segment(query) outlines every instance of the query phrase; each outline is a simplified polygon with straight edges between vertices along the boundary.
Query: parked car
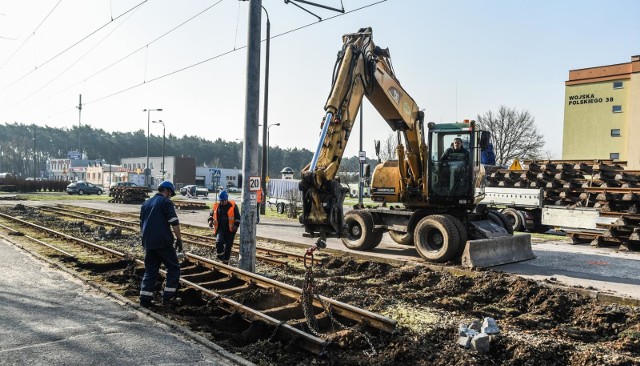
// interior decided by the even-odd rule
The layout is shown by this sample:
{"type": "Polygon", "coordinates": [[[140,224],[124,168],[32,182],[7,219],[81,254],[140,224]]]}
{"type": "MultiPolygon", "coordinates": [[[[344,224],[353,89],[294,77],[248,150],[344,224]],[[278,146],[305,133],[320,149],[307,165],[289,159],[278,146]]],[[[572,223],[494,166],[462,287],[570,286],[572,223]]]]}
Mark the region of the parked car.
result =
{"type": "Polygon", "coordinates": [[[104,192],[102,188],[91,183],[83,181],[79,181],[71,183],[67,186],[66,190],[69,195],[74,194],[82,195],[87,194],[95,194],[100,195],[104,192]]]}
{"type": "Polygon", "coordinates": [[[132,182],[115,182],[110,185],[110,188],[117,187],[137,187],[138,185],[132,182]]]}
{"type": "Polygon", "coordinates": [[[230,187],[227,189],[228,193],[240,193],[242,192],[241,188],[235,187],[230,187]]]}
{"type": "Polygon", "coordinates": [[[180,194],[184,196],[202,196],[207,197],[209,193],[208,189],[205,187],[193,185],[188,185],[181,188],[180,189],[180,194]]]}

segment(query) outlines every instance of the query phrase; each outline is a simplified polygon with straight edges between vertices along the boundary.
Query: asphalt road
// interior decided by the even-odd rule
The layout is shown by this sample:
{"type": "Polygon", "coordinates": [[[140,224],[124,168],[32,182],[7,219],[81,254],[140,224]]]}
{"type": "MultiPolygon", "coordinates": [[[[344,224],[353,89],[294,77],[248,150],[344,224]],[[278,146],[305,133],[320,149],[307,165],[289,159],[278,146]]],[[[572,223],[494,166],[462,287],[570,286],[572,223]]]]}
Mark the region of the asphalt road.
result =
{"type": "MultiPolygon", "coordinates": [[[[538,280],[542,280],[561,285],[582,287],[621,296],[640,299],[640,252],[620,252],[611,248],[596,248],[587,244],[573,245],[570,240],[560,236],[556,237],[533,237],[533,249],[537,259],[494,267],[494,269],[538,280]]],[[[314,244],[316,240],[302,237],[303,227],[292,220],[280,220],[263,217],[257,228],[257,236],[310,245],[314,244]]],[[[397,245],[386,233],[380,245],[366,254],[373,256],[408,261],[422,261],[413,247],[397,245]]],[[[115,204],[96,201],[61,201],[61,203],[114,211],[139,212],[139,206],[115,204]]],[[[206,227],[208,211],[178,211],[181,222],[206,227]]],[[[366,253],[349,250],[338,239],[328,239],[327,244],[329,248],[360,254],[366,253]]],[[[40,203],[33,201],[21,201],[25,204],[36,205],[40,203]]],[[[214,197],[198,199],[205,202],[212,202],[214,197]]],[[[52,200],[39,204],[53,204],[52,200]]],[[[12,201],[5,201],[7,205],[12,201]]]]}

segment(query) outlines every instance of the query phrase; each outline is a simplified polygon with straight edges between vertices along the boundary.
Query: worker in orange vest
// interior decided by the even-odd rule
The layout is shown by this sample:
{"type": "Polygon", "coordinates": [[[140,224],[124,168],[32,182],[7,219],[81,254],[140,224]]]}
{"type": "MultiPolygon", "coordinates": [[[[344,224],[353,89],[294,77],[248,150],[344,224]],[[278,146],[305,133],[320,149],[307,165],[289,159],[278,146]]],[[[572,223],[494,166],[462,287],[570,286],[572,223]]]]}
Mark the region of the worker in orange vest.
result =
{"type": "Polygon", "coordinates": [[[208,219],[210,228],[213,228],[213,233],[216,238],[216,244],[217,258],[225,264],[228,264],[230,257],[235,235],[240,224],[240,213],[238,207],[234,201],[228,199],[228,194],[225,190],[219,193],[219,202],[215,203],[208,219]]]}
{"type": "Polygon", "coordinates": [[[257,212],[256,217],[257,215],[257,219],[256,223],[259,224],[260,220],[260,213],[261,205],[265,204],[264,203],[264,196],[262,188],[256,192],[257,210],[257,212]]]}

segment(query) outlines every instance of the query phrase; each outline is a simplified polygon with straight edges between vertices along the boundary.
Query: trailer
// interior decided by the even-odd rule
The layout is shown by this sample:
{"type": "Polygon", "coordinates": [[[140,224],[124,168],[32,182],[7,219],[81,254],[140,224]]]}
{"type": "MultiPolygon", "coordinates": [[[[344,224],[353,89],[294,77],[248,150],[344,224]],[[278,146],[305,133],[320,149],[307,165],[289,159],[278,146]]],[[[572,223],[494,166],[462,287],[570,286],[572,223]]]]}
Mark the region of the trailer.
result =
{"type": "Polygon", "coordinates": [[[535,232],[544,232],[550,229],[566,231],[587,230],[595,233],[607,231],[602,228],[617,221],[615,217],[601,217],[599,208],[587,207],[558,206],[544,205],[544,188],[521,188],[499,187],[485,187],[485,196],[482,203],[495,210],[499,210],[513,227],[514,231],[522,231],[527,230],[535,232]]]}

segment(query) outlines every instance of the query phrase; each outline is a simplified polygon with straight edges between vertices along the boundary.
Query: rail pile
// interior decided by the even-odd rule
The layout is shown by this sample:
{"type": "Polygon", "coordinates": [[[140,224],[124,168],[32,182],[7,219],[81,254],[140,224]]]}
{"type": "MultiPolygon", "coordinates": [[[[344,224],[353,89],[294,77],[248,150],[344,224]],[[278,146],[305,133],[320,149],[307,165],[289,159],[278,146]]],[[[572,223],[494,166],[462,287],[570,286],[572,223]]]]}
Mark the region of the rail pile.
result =
{"type": "Polygon", "coordinates": [[[205,203],[203,202],[195,202],[179,200],[173,200],[174,205],[176,209],[185,210],[207,210],[211,208],[205,203]]]}
{"type": "Polygon", "coordinates": [[[136,204],[139,204],[144,202],[148,197],[148,193],[152,191],[145,187],[114,187],[110,189],[109,196],[112,197],[108,202],[113,203],[136,204]]]}
{"type": "Polygon", "coordinates": [[[640,171],[625,170],[626,162],[607,160],[584,161],[580,160],[524,160],[524,169],[517,170],[501,169],[492,169],[487,176],[488,187],[541,188],[543,192],[543,205],[563,206],[569,208],[587,207],[598,209],[600,217],[618,218],[611,224],[597,224],[601,231],[567,231],[568,235],[578,242],[589,240],[594,246],[618,246],[623,250],[639,250],[640,244],[640,171]]]}

